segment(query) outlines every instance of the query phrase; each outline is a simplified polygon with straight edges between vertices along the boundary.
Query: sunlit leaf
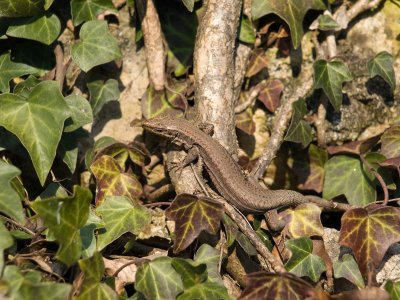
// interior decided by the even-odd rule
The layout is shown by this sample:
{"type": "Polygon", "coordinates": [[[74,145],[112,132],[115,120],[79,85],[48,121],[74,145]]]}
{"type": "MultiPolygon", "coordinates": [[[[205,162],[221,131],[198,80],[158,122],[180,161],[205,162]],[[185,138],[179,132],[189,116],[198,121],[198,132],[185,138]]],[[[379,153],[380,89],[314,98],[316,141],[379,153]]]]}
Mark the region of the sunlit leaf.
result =
{"type": "Polygon", "coordinates": [[[17,84],[14,88],[14,93],[25,98],[28,98],[33,88],[42,81],[31,75],[27,78],[27,79],[17,84]]]}
{"type": "Polygon", "coordinates": [[[106,103],[110,101],[119,99],[120,93],[117,80],[113,79],[110,79],[106,81],[100,80],[94,80],[87,83],[88,88],[90,93],[90,104],[92,108],[94,117],[100,112],[102,108],[106,103]]]}
{"type": "Polygon", "coordinates": [[[327,15],[320,15],[317,20],[318,20],[318,29],[322,30],[323,31],[327,31],[340,29],[341,27],[331,16],[327,15]]]}
{"type": "Polygon", "coordinates": [[[115,11],[115,8],[111,0],[71,0],[71,12],[74,26],[78,25],[85,21],[96,20],[98,15],[103,12],[107,10],[115,11]]]}
{"type": "Polygon", "coordinates": [[[175,299],[178,294],[183,290],[183,285],[181,277],[172,266],[172,258],[168,257],[160,257],[145,263],[139,267],[136,274],[135,289],[144,295],[146,299],[162,300],[167,299],[175,299]]]}
{"type": "Polygon", "coordinates": [[[53,43],[60,33],[61,28],[61,24],[56,14],[48,11],[43,14],[28,18],[24,18],[18,19],[13,20],[6,33],[9,37],[10,36],[38,41],[47,45],[53,43]]]}
{"type": "Polygon", "coordinates": [[[93,122],[93,116],[92,109],[89,103],[86,99],[81,96],[77,95],[70,95],[64,98],[66,102],[70,108],[71,117],[65,122],[64,132],[71,132],[89,123],[93,122]]]}
{"type": "Polygon", "coordinates": [[[0,0],[0,17],[20,17],[31,16],[39,13],[43,11],[44,0],[0,0]]]}
{"type": "Polygon", "coordinates": [[[377,268],[388,248],[394,243],[400,241],[400,210],[397,208],[374,204],[363,208],[358,208],[347,211],[342,217],[339,243],[352,249],[363,276],[366,277],[368,273],[368,264],[372,262],[375,267],[377,268]]]}
{"type": "Polygon", "coordinates": [[[183,3],[190,12],[193,12],[194,4],[195,0],[182,0],[183,3]]]}
{"type": "Polygon", "coordinates": [[[268,14],[273,13],[277,15],[285,21],[289,26],[294,47],[297,48],[299,47],[304,33],[303,30],[303,25],[302,23],[305,16],[309,9],[320,10],[326,9],[323,1],[319,0],[302,0],[304,1],[290,0],[275,1],[267,0],[253,0],[252,3],[252,16],[254,20],[258,19],[263,16],[268,14]]]}
{"type": "Polygon", "coordinates": [[[400,125],[393,125],[382,135],[381,140],[381,154],[383,154],[387,159],[392,158],[399,156],[400,156],[400,125]]]}
{"type": "Polygon", "coordinates": [[[70,115],[69,109],[59,89],[59,84],[54,81],[44,81],[33,88],[28,98],[26,99],[14,94],[4,94],[0,95],[0,125],[5,127],[9,131],[16,135],[27,150],[31,158],[37,174],[41,183],[44,184],[51,167],[56,154],[56,150],[61,137],[64,122],[70,115]]]}
{"type": "Polygon", "coordinates": [[[12,61],[9,51],[0,55],[0,92],[6,93],[10,91],[9,82],[13,79],[17,77],[29,74],[36,73],[37,69],[23,63],[17,62],[12,61]]]}
{"type": "Polygon", "coordinates": [[[390,295],[393,300],[399,300],[400,298],[400,282],[395,282],[388,280],[384,287],[385,289],[390,295]]]}
{"type": "Polygon", "coordinates": [[[293,114],[291,122],[284,140],[299,143],[301,143],[303,147],[307,147],[307,145],[312,141],[311,127],[303,118],[307,111],[306,102],[302,99],[301,99],[293,103],[293,114]]]}
{"type": "Polygon", "coordinates": [[[174,200],[171,206],[166,211],[167,217],[175,221],[174,252],[179,252],[185,249],[197,238],[200,233],[204,230],[214,235],[218,230],[220,221],[224,211],[222,204],[208,197],[197,197],[193,195],[185,194],[179,194],[174,200]]]}
{"type": "Polygon", "coordinates": [[[13,188],[11,185],[11,181],[17,176],[21,173],[19,169],[0,160],[0,212],[7,215],[22,224],[24,223],[24,216],[21,199],[17,192],[13,188]]]}
{"type": "Polygon", "coordinates": [[[106,284],[101,282],[104,272],[104,266],[103,259],[100,253],[95,252],[93,256],[89,258],[85,259],[79,261],[80,268],[85,275],[80,291],[78,295],[77,300],[84,300],[88,299],[99,300],[115,300],[119,299],[118,296],[114,290],[106,284]]]}
{"type": "Polygon", "coordinates": [[[251,273],[247,275],[248,280],[248,284],[243,291],[238,300],[270,299],[313,299],[316,295],[312,286],[301,279],[289,273],[275,274],[267,273],[262,271],[260,272],[251,273]]]}
{"type": "Polygon", "coordinates": [[[340,106],[341,106],[343,97],[342,88],[343,83],[352,80],[352,76],[349,69],[345,63],[339,60],[333,60],[329,61],[325,60],[316,60],[313,65],[314,71],[314,89],[322,88],[325,93],[326,94],[335,110],[339,110],[340,106]]]}
{"type": "Polygon", "coordinates": [[[325,172],[324,167],[325,164],[328,159],[327,151],[311,143],[307,152],[303,152],[295,156],[294,159],[293,170],[297,178],[298,188],[302,190],[313,190],[318,193],[322,193],[325,172]]]}
{"type": "Polygon", "coordinates": [[[359,159],[353,157],[342,155],[331,157],[325,165],[325,177],[323,193],[323,197],[326,199],[331,199],[342,194],[345,195],[349,203],[355,205],[364,205],[372,202],[376,200],[376,193],[374,179],[373,175],[365,171],[361,162],[359,159]]]}
{"type": "Polygon", "coordinates": [[[130,200],[126,197],[116,196],[112,197],[107,197],[103,204],[97,207],[96,212],[103,219],[105,226],[105,230],[99,232],[97,246],[98,250],[102,250],[102,249],[125,233],[130,232],[137,235],[145,225],[150,223],[151,219],[150,212],[144,207],[138,205],[134,206],[130,200]]]}
{"type": "Polygon", "coordinates": [[[345,278],[360,288],[364,288],[365,286],[363,279],[358,266],[352,255],[348,254],[344,254],[341,260],[336,261],[333,263],[334,275],[335,278],[345,278]]]}
{"type": "Polygon", "coordinates": [[[289,223],[286,225],[290,233],[293,238],[298,238],[304,236],[322,236],[324,232],[320,217],[321,213],[321,209],[315,204],[311,203],[305,203],[298,206],[294,209],[290,210],[291,219],[289,223]]]}
{"type": "Polygon", "coordinates": [[[142,187],[139,181],[131,174],[124,172],[115,159],[107,155],[103,155],[94,161],[90,167],[96,179],[97,192],[96,195],[96,205],[102,204],[107,196],[126,196],[134,203],[138,203],[138,199],[142,193],[142,187]]]}
{"type": "Polygon", "coordinates": [[[293,254],[285,265],[286,270],[300,277],[305,276],[309,277],[312,281],[317,282],[322,274],[326,269],[325,264],[321,257],[316,255],[312,254],[313,247],[311,239],[307,237],[300,237],[302,238],[287,240],[286,245],[293,254]]]}
{"type": "Polygon", "coordinates": [[[222,285],[223,283],[220,273],[219,269],[219,265],[221,257],[220,251],[214,248],[207,244],[202,244],[196,252],[194,260],[196,264],[207,264],[207,269],[208,281],[222,285]]]}
{"type": "Polygon", "coordinates": [[[394,91],[396,86],[395,73],[393,65],[393,57],[389,52],[383,51],[376,55],[373,59],[369,60],[367,65],[369,73],[371,78],[375,76],[379,76],[383,78],[387,82],[391,88],[392,92],[394,91]]]}
{"type": "Polygon", "coordinates": [[[108,29],[107,22],[105,21],[95,21],[87,21],[80,29],[80,40],[73,45],[71,49],[71,56],[75,63],[85,72],[86,72],[96,66],[110,62],[121,57],[121,53],[116,40],[111,34],[108,29]]]}
{"type": "Polygon", "coordinates": [[[242,42],[251,44],[255,43],[256,39],[256,32],[251,20],[243,14],[242,14],[240,22],[239,33],[239,40],[242,42]]]}
{"type": "Polygon", "coordinates": [[[92,197],[90,190],[75,186],[73,195],[69,197],[56,197],[43,200],[37,200],[33,202],[32,207],[39,215],[42,219],[45,225],[49,228],[59,244],[59,248],[56,257],[67,265],[71,265],[80,258],[82,250],[82,244],[80,234],[80,230],[85,224],[89,215],[89,207],[92,197]]]}

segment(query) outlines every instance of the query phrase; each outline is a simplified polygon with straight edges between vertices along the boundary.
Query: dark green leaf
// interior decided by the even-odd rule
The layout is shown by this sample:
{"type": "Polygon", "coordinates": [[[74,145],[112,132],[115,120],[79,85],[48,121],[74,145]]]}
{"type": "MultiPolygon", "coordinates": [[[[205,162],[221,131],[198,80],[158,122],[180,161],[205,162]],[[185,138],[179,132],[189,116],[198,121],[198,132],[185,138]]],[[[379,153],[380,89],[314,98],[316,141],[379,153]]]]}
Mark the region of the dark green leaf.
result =
{"type": "Polygon", "coordinates": [[[285,138],[286,141],[290,141],[298,143],[301,143],[303,147],[307,147],[307,145],[312,141],[311,127],[303,118],[307,111],[306,102],[302,99],[301,99],[293,103],[293,115],[292,120],[285,138]]]}
{"type": "Polygon", "coordinates": [[[24,40],[23,42],[19,42],[12,51],[13,61],[23,63],[30,66],[35,68],[37,70],[34,74],[38,77],[43,76],[49,71],[55,67],[55,57],[54,52],[52,47],[32,40],[24,40]],[[26,51],[27,48],[30,51],[26,51]]]}
{"type": "Polygon", "coordinates": [[[28,39],[38,41],[47,45],[50,45],[58,36],[60,34],[61,26],[60,20],[58,18],[53,12],[48,11],[43,14],[39,15],[29,18],[15,19],[9,27],[6,33],[9,36],[28,39]]]}
{"type": "Polygon", "coordinates": [[[79,140],[83,139],[83,138],[88,136],[86,131],[77,129],[79,130],[71,132],[64,132],[60,142],[57,149],[57,154],[63,161],[68,167],[71,173],[74,173],[76,168],[78,156],[78,144],[79,140]]]}
{"type": "Polygon", "coordinates": [[[22,17],[35,15],[43,11],[44,0],[0,0],[0,17],[22,17]]]}
{"type": "Polygon", "coordinates": [[[89,207],[92,197],[90,190],[75,186],[73,195],[69,197],[56,197],[43,200],[37,200],[32,204],[32,208],[36,211],[43,220],[44,224],[49,228],[60,245],[56,257],[67,265],[70,265],[77,261],[80,257],[82,252],[82,244],[79,230],[85,225],[89,215],[89,207]]]}
{"type": "Polygon", "coordinates": [[[93,122],[93,116],[92,109],[89,103],[86,99],[81,96],[77,95],[70,95],[64,98],[66,102],[70,108],[71,118],[67,120],[64,128],[64,132],[71,132],[89,123],[93,122]]]}
{"type": "Polygon", "coordinates": [[[296,0],[282,0],[278,1],[266,0],[253,0],[252,3],[252,16],[254,20],[258,19],[263,16],[268,14],[273,13],[277,15],[285,21],[289,26],[294,47],[297,48],[300,46],[301,40],[304,33],[303,30],[303,24],[302,24],[305,14],[311,9],[318,10],[322,10],[326,8],[322,0],[304,0],[300,1],[296,0]]]}
{"type": "Polygon", "coordinates": [[[95,143],[93,147],[86,151],[85,158],[85,164],[87,169],[90,169],[91,164],[92,164],[96,154],[102,149],[117,142],[114,138],[107,136],[98,139],[95,143]]]}
{"type": "Polygon", "coordinates": [[[395,90],[396,82],[395,77],[395,73],[393,65],[393,56],[389,53],[384,51],[377,54],[374,58],[369,61],[367,65],[369,73],[371,78],[378,75],[384,79],[388,83],[391,88],[392,92],[395,90]]]}
{"type": "Polygon", "coordinates": [[[224,212],[223,205],[208,197],[199,197],[188,194],[179,194],[174,200],[171,206],[166,211],[167,217],[175,221],[174,252],[178,252],[185,249],[197,238],[200,233],[204,230],[214,235],[219,230],[219,224],[224,212]]]}
{"type": "Polygon", "coordinates": [[[107,197],[103,204],[96,209],[96,213],[100,215],[105,225],[105,231],[99,233],[97,246],[98,250],[102,250],[102,249],[125,233],[130,232],[134,234],[138,234],[142,230],[144,226],[150,223],[151,219],[150,211],[144,207],[138,205],[134,206],[128,198],[117,196],[107,197]]]}
{"type": "Polygon", "coordinates": [[[71,0],[71,10],[74,27],[78,25],[85,21],[96,20],[98,15],[103,12],[107,10],[116,11],[114,6],[111,0],[71,0]]]}
{"type": "Polygon", "coordinates": [[[352,255],[348,254],[344,254],[341,260],[336,261],[333,263],[334,277],[337,278],[345,278],[360,288],[364,288],[365,286],[363,279],[358,266],[352,255]]]}
{"type": "Polygon", "coordinates": [[[53,162],[58,144],[60,140],[64,122],[70,115],[69,109],[59,89],[59,83],[52,81],[44,81],[33,88],[28,98],[26,99],[14,94],[4,94],[0,95],[0,104],[2,108],[0,111],[0,125],[5,127],[9,131],[16,135],[27,150],[31,158],[37,174],[41,183],[44,184],[53,162]]]}
{"type": "Polygon", "coordinates": [[[395,282],[388,280],[384,287],[385,289],[390,295],[393,300],[400,300],[400,282],[395,282]]]}
{"type": "Polygon", "coordinates": [[[96,250],[96,244],[95,229],[104,228],[105,225],[101,218],[96,215],[94,211],[90,208],[89,216],[87,221],[85,225],[80,229],[80,233],[82,241],[82,246],[83,250],[82,254],[82,258],[88,258],[92,256],[96,250]]]}
{"type": "Polygon", "coordinates": [[[352,80],[352,76],[346,64],[339,60],[325,61],[327,60],[318,60],[313,64],[314,72],[314,89],[322,88],[329,99],[335,110],[339,109],[342,103],[343,94],[342,93],[342,85],[344,82],[352,80]]]}
{"type": "Polygon", "coordinates": [[[171,257],[159,257],[150,262],[145,263],[141,266],[139,268],[136,274],[135,289],[144,295],[148,299],[158,300],[175,299],[178,294],[183,290],[183,286],[181,277],[171,265],[172,261],[171,257]]]}
{"type": "Polygon", "coordinates": [[[323,193],[323,197],[326,199],[331,199],[342,194],[345,195],[349,203],[355,205],[364,205],[372,202],[376,200],[376,193],[374,179],[373,175],[365,171],[361,162],[359,159],[349,156],[343,155],[339,155],[331,158],[325,165],[325,177],[323,193]]]}
{"type": "Polygon", "coordinates": [[[10,247],[14,244],[14,241],[12,236],[8,230],[4,225],[0,219],[0,238],[1,236],[0,243],[0,271],[4,270],[3,269],[4,263],[4,250],[5,250],[10,247]]]}
{"type": "Polygon", "coordinates": [[[37,69],[23,63],[11,61],[10,54],[7,52],[0,55],[0,92],[9,92],[10,90],[9,84],[10,80],[20,76],[36,73],[37,69]]]}
{"type": "Polygon", "coordinates": [[[18,194],[11,185],[11,181],[17,176],[21,174],[20,170],[13,166],[8,164],[2,160],[0,160],[0,212],[5,214],[23,224],[24,222],[24,215],[20,196],[18,194]]]}
{"type": "Polygon", "coordinates": [[[327,31],[340,29],[341,27],[331,16],[327,15],[320,15],[317,20],[318,20],[319,26],[318,24],[318,29],[319,29],[323,31],[327,31]]]}
{"type": "Polygon", "coordinates": [[[103,106],[108,102],[114,100],[118,100],[120,93],[117,80],[113,79],[110,79],[105,82],[102,80],[95,80],[88,83],[87,84],[90,94],[90,104],[92,108],[93,114],[95,117],[99,113],[103,106]]]}
{"type": "Polygon", "coordinates": [[[86,72],[98,65],[104,64],[119,58],[121,58],[121,52],[115,39],[108,30],[107,21],[95,21],[87,21],[81,28],[80,33],[80,40],[73,45],[71,51],[71,56],[74,61],[82,70],[86,72]]]}
{"type": "Polygon", "coordinates": [[[286,243],[286,245],[293,254],[285,265],[286,270],[300,277],[305,276],[309,277],[312,281],[317,282],[322,274],[325,270],[325,265],[323,260],[319,256],[312,254],[312,242],[310,238],[306,237],[301,237],[301,238],[289,240],[286,243]]]}

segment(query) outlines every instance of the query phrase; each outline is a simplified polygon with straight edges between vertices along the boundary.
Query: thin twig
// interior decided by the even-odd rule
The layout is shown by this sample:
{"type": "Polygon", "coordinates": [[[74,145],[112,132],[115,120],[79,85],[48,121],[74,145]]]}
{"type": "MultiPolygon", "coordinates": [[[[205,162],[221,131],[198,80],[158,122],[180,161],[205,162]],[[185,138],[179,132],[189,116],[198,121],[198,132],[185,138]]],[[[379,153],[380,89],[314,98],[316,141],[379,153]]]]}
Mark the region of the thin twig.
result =
{"type": "Polygon", "coordinates": [[[235,109],[235,114],[239,114],[243,112],[254,103],[254,102],[261,91],[265,86],[267,82],[267,80],[263,80],[252,89],[248,95],[246,100],[242,103],[236,106],[235,109]]]}
{"type": "Polygon", "coordinates": [[[153,203],[148,203],[143,205],[143,206],[148,208],[156,206],[169,206],[173,203],[169,202],[155,202],[153,203]]]}
{"type": "Polygon", "coordinates": [[[32,231],[26,227],[18,223],[12,219],[2,215],[0,215],[0,219],[1,218],[12,224],[21,229],[32,236],[35,236],[35,232],[32,231]]]}
{"type": "Polygon", "coordinates": [[[346,15],[349,23],[356,17],[360,14],[366,11],[374,8],[377,7],[382,0],[371,0],[373,1],[367,0],[360,0],[353,5],[350,8],[347,12],[346,15]]]}
{"type": "Polygon", "coordinates": [[[364,157],[361,153],[360,158],[363,163],[376,178],[379,182],[383,190],[384,194],[384,199],[382,203],[383,205],[387,205],[388,203],[389,198],[389,194],[387,186],[382,177],[379,173],[374,170],[374,169],[364,157]]]}

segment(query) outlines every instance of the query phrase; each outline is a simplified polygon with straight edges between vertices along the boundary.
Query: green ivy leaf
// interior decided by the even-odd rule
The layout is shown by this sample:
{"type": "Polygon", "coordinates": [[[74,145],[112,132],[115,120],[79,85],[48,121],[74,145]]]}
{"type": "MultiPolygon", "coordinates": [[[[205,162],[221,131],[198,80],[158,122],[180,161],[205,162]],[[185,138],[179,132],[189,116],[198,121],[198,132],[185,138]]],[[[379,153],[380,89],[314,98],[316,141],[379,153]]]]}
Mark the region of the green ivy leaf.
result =
{"type": "Polygon", "coordinates": [[[22,97],[27,98],[29,97],[29,95],[34,87],[42,81],[31,75],[27,78],[27,79],[17,84],[14,88],[14,93],[22,97]]]}
{"type": "Polygon", "coordinates": [[[393,56],[389,53],[385,51],[381,51],[383,52],[378,53],[374,58],[368,61],[367,65],[370,76],[372,78],[378,75],[384,79],[388,83],[391,88],[392,92],[394,92],[396,84],[395,77],[395,73],[393,65],[393,56]]]}
{"type": "Polygon", "coordinates": [[[85,275],[80,291],[78,295],[77,300],[84,300],[88,299],[99,300],[115,300],[119,299],[118,296],[114,290],[106,284],[100,282],[103,276],[105,270],[102,256],[99,252],[95,252],[93,256],[89,258],[85,259],[79,261],[80,268],[85,275]]]}
{"type": "Polygon", "coordinates": [[[89,215],[89,207],[92,197],[90,190],[82,188],[79,186],[74,186],[74,194],[69,197],[55,197],[42,200],[37,200],[32,204],[32,208],[36,211],[43,220],[44,224],[49,228],[60,245],[56,255],[59,260],[70,266],[80,258],[82,251],[82,244],[79,230],[85,225],[89,215]]]}
{"type": "Polygon", "coordinates": [[[195,255],[194,261],[197,265],[202,264],[207,264],[207,269],[208,281],[219,284],[219,285],[223,285],[223,281],[220,274],[219,270],[220,256],[220,251],[214,248],[207,244],[202,244],[197,251],[195,255]]]}
{"type": "Polygon", "coordinates": [[[167,217],[175,221],[174,251],[175,253],[186,249],[203,230],[215,235],[219,228],[219,224],[224,212],[224,209],[222,204],[208,197],[199,197],[188,194],[179,194],[174,200],[171,205],[166,211],[167,217]]]}
{"type": "Polygon", "coordinates": [[[389,129],[385,131],[381,138],[381,154],[383,154],[387,159],[392,158],[396,158],[394,157],[400,156],[400,125],[394,125],[389,128],[389,129]]]}
{"type": "Polygon", "coordinates": [[[182,0],[183,3],[187,9],[191,12],[193,12],[193,11],[195,0],[182,0]]]}
{"type": "Polygon", "coordinates": [[[70,115],[69,109],[59,89],[59,83],[52,81],[44,81],[33,88],[27,100],[15,94],[4,94],[0,95],[0,104],[2,108],[0,112],[0,125],[5,127],[9,131],[16,135],[27,150],[31,158],[37,174],[42,185],[43,185],[49,172],[55,157],[57,147],[60,140],[64,122],[70,115]]]}
{"type": "Polygon", "coordinates": [[[28,39],[38,41],[47,45],[53,43],[60,33],[61,28],[61,24],[58,18],[53,12],[48,11],[43,14],[28,18],[17,19],[13,20],[6,33],[9,36],[28,39]]]}
{"type": "Polygon", "coordinates": [[[86,99],[81,96],[77,95],[70,95],[66,97],[65,96],[65,100],[70,109],[70,113],[71,117],[67,119],[65,123],[64,132],[70,132],[74,131],[83,126],[92,122],[93,122],[93,116],[92,109],[89,103],[86,99]]]}
{"type": "Polygon", "coordinates": [[[44,75],[55,67],[55,57],[54,52],[52,47],[36,41],[30,40],[24,40],[16,44],[14,49],[12,49],[12,53],[13,61],[23,63],[36,69],[35,76],[38,77],[44,76],[44,75]],[[30,51],[26,51],[27,48],[30,51]]]}
{"type": "Polygon", "coordinates": [[[0,17],[21,17],[32,16],[37,14],[43,11],[44,0],[0,0],[0,17]]]}
{"type": "Polygon", "coordinates": [[[254,27],[251,20],[243,14],[242,14],[240,23],[239,32],[239,39],[240,41],[245,43],[254,44],[256,40],[256,35],[254,27]]]}
{"type": "Polygon", "coordinates": [[[320,15],[317,20],[318,20],[318,29],[322,30],[323,31],[328,31],[340,29],[341,27],[331,16],[327,15],[320,15]]]}
{"type": "Polygon", "coordinates": [[[22,206],[21,199],[17,192],[13,188],[11,185],[11,181],[17,176],[21,173],[19,169],[0,160],[0,212],[5,214],[23,224],[25,219],[22,206]]]}
{"type": "Polygon", "coordinates": [[[269,0],[253,0],[252,3],[252,16],[254,20],[256,20],[267,14],[273,13],[277,15],[285,21],[289,26],[294,47],[295,48],[299,47],[304,33],[303,30],[303,24],[302,24],[305,14],[311,9],[318,10],[322,10],[326,8],[324,2],[320,0],[304,0],[300,1],[296,0],[283,0],[279,1],[269,0]]]}
{"type": "Polygon", "coordinates": [[[310,238],[306,237],[301,237],[301,238],[289,240],[286,243],[286,245],[293,254],[285,265],[286,270],[300,277],[305,276],[309,277],[312,281],[316,282],[319,280],[320,276],[326,269],[324,262],[319,256],[312,254],[312,242],[310,238]]]}
{"type": "Polygon", "coordinates": [[[307,146],[312,140],[311,127],[303,118],[307,111],[306,102],[302,99],[301,99],[293,103],[293,116],[287,133],[284,140],[299,143],[301,143],[303,147],[307,147],[307,146]]]}
{"type": "Polygon", "coordinates": [[[63,161],[67,166],[72,174],[74,173],[76,168],[78,156],[78,142],[83,138],[89,136],[85,130],[81,130],[77,130],[72,132],[64,132],[60,142],[57,149],[57,154],[63,161]]]}
{"type": "Polygon", "coordinates": [[[147,208],[138,205],[134,206],[130,200],[126,197],[120,196],[113,196],[111,197],[107,197],[106,201],[96,209],[96,213],[100,215],[105,225],[105,231],[100,231],[98,235],[98,242],[97,246],[98,250],[102,250],[109,244],[120,237],[124,233],[130,232],[137,235],[145,225],[149,224],[151,220],[151,215],[147,208]]]}
{"type": "Polygon", "coordinates": [[[98,65],[104,64],[119,58],[121,58],[122,55],[117,42],[108,30],[107,21],[88,21],[81,27],[80,34],[80,40],[73,45],[71,51],[71,56],[74,61],[82,70],[86,72],[98,65]]]}
{"type": "Polygon", "coordinates": [[[338,111],[342,103],[343,94],[342,93],[342,83],[352,80],[352,76],[346,64],[339,60],[333,60],[329,61],[325,60],[318,60],[313,64],[314,72],[314,89],[322,88],[333,106],[338,111]]]}
{"type": "Polygon", "coordinates": [[[96,116],[100,112],[102,108],[106,103],[110,101],[119,99],[120,93],[118,85],[118,81],[114,79],[110,79],[106,81],[100,80],[95,80],[88,83],[87,84],[90,94],[90,104],[93,111],[93,115],[96,116]]]}
{"type": "Polygon", "coordinates": [[[342,155],[331,157],[325,165],[325,177],[323,193],[323,197],[326,199],[331,199],[342,194],[345,195],[349,203],[353,205],[365,205],[376,200],[376,193],[374,179],[373,175],[365,171],[361,162],[359,159],[350,156],[342,155]]]}
{"type": "Polygon", "coordinates": [[[352,255],[348,254],[344,254],[340,262],[339,260],[333,263],[334,277],[337,278],[345,278],[360,288],[364,288],[365,286],[363,279],[358,266],[352,255]]]}
{"type": "Polygon", "coordinates": [[[68,299],[68,297],[72,287],[70,284],[49,282],[40,282],[41,278],[41,273],[34,271],[29,271],[22,274],[18,266],[10,265],[5,268],[2,279],[8,288],[8,296],[13,300],[22,299],[26,300],[45,299],[53,300],[68,299]]]}
{"type": "Polygon", "coordinates": [[[146,299],[160,300],[169,299],[176,299],[176,296],[183,290],[183,286],[181,277],[172,266],[172,258],[168,257],[160,257],[145,263],[139,267],[136,274],[135,289],[144,295],[146,299]]]}
{"type": "Polygon", "coordinates": [[[391,298],[391,299],[395,300],[399,300],[400,298],[400,282],[395,282],[388,280],[384,287],[385,290],[390,294],[391,298]]]}
{"type": "Polygon", "coordinates": [[[85,21],[96,20],[98,15],[102,13],[107,10],[116,11],[114,6],[111,0],[71,0],[71,12],[74,26],[78,25],[85,21]]]}
{"type": "Polygon", "coordinates": [[[44,9],[47,10],[48,10],[54,1],[55,0],[45,0],[44,9]]]}
{"type": "Polygon", "coordinates": [[[1,236],[0,243],[0,268],[1,272],[3,270],[4,262],[4,250],[5,250],[10,247],[14,244],[14,242],[13,238],[8,230],[0,220],[0,238],[1,236]]]}
{"type": "Polygon", "coordinates": [[[104,228],[105,225],[101,218],[96,215],[94,211],[95,210],[90,209],[89,215],[88,219],[86,223],[80,230],[80,234],[82,241],[82,246],[83,250],[82,254],[82,258],[88,258],[92,256],[93,256],[96,251],[96,243],[95,230],[97,229],[104,228]]]}
{"type": "Polygon", "coordinates": [[[10,90],[9,84],[10,80],[20,76],[36,73],[37,69],[26,64],[17,62],[11,61],[10,53],[7,52],[0,55],[0,92],[9,92],[10,90]]]}

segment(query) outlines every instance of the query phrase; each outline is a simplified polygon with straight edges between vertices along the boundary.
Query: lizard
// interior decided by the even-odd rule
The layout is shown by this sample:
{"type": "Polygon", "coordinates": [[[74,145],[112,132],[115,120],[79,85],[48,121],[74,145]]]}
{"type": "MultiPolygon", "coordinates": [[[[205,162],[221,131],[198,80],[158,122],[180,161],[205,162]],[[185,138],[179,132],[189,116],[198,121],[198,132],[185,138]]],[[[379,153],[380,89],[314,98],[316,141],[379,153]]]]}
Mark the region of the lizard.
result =
{"type": "Polygon", "coordinates": [[[183,145],[188,149],[195,149],[199,156],[200,156],[211,179],[218,192],[231,204],[244,213],[263,214],[272,209],[296,205],[303,203],[308,203],[311,201],[300,193],[292,190],[269,190],[262,187],[257,183],[250,180],[243,174],[241,168],[222,145],[208,134],[201,130],[195,125],[184,119],[165,117],[159,117],[142,121],[142,127],[146,130],[152,133],[170,140],[174,143],[183,145]]]}

